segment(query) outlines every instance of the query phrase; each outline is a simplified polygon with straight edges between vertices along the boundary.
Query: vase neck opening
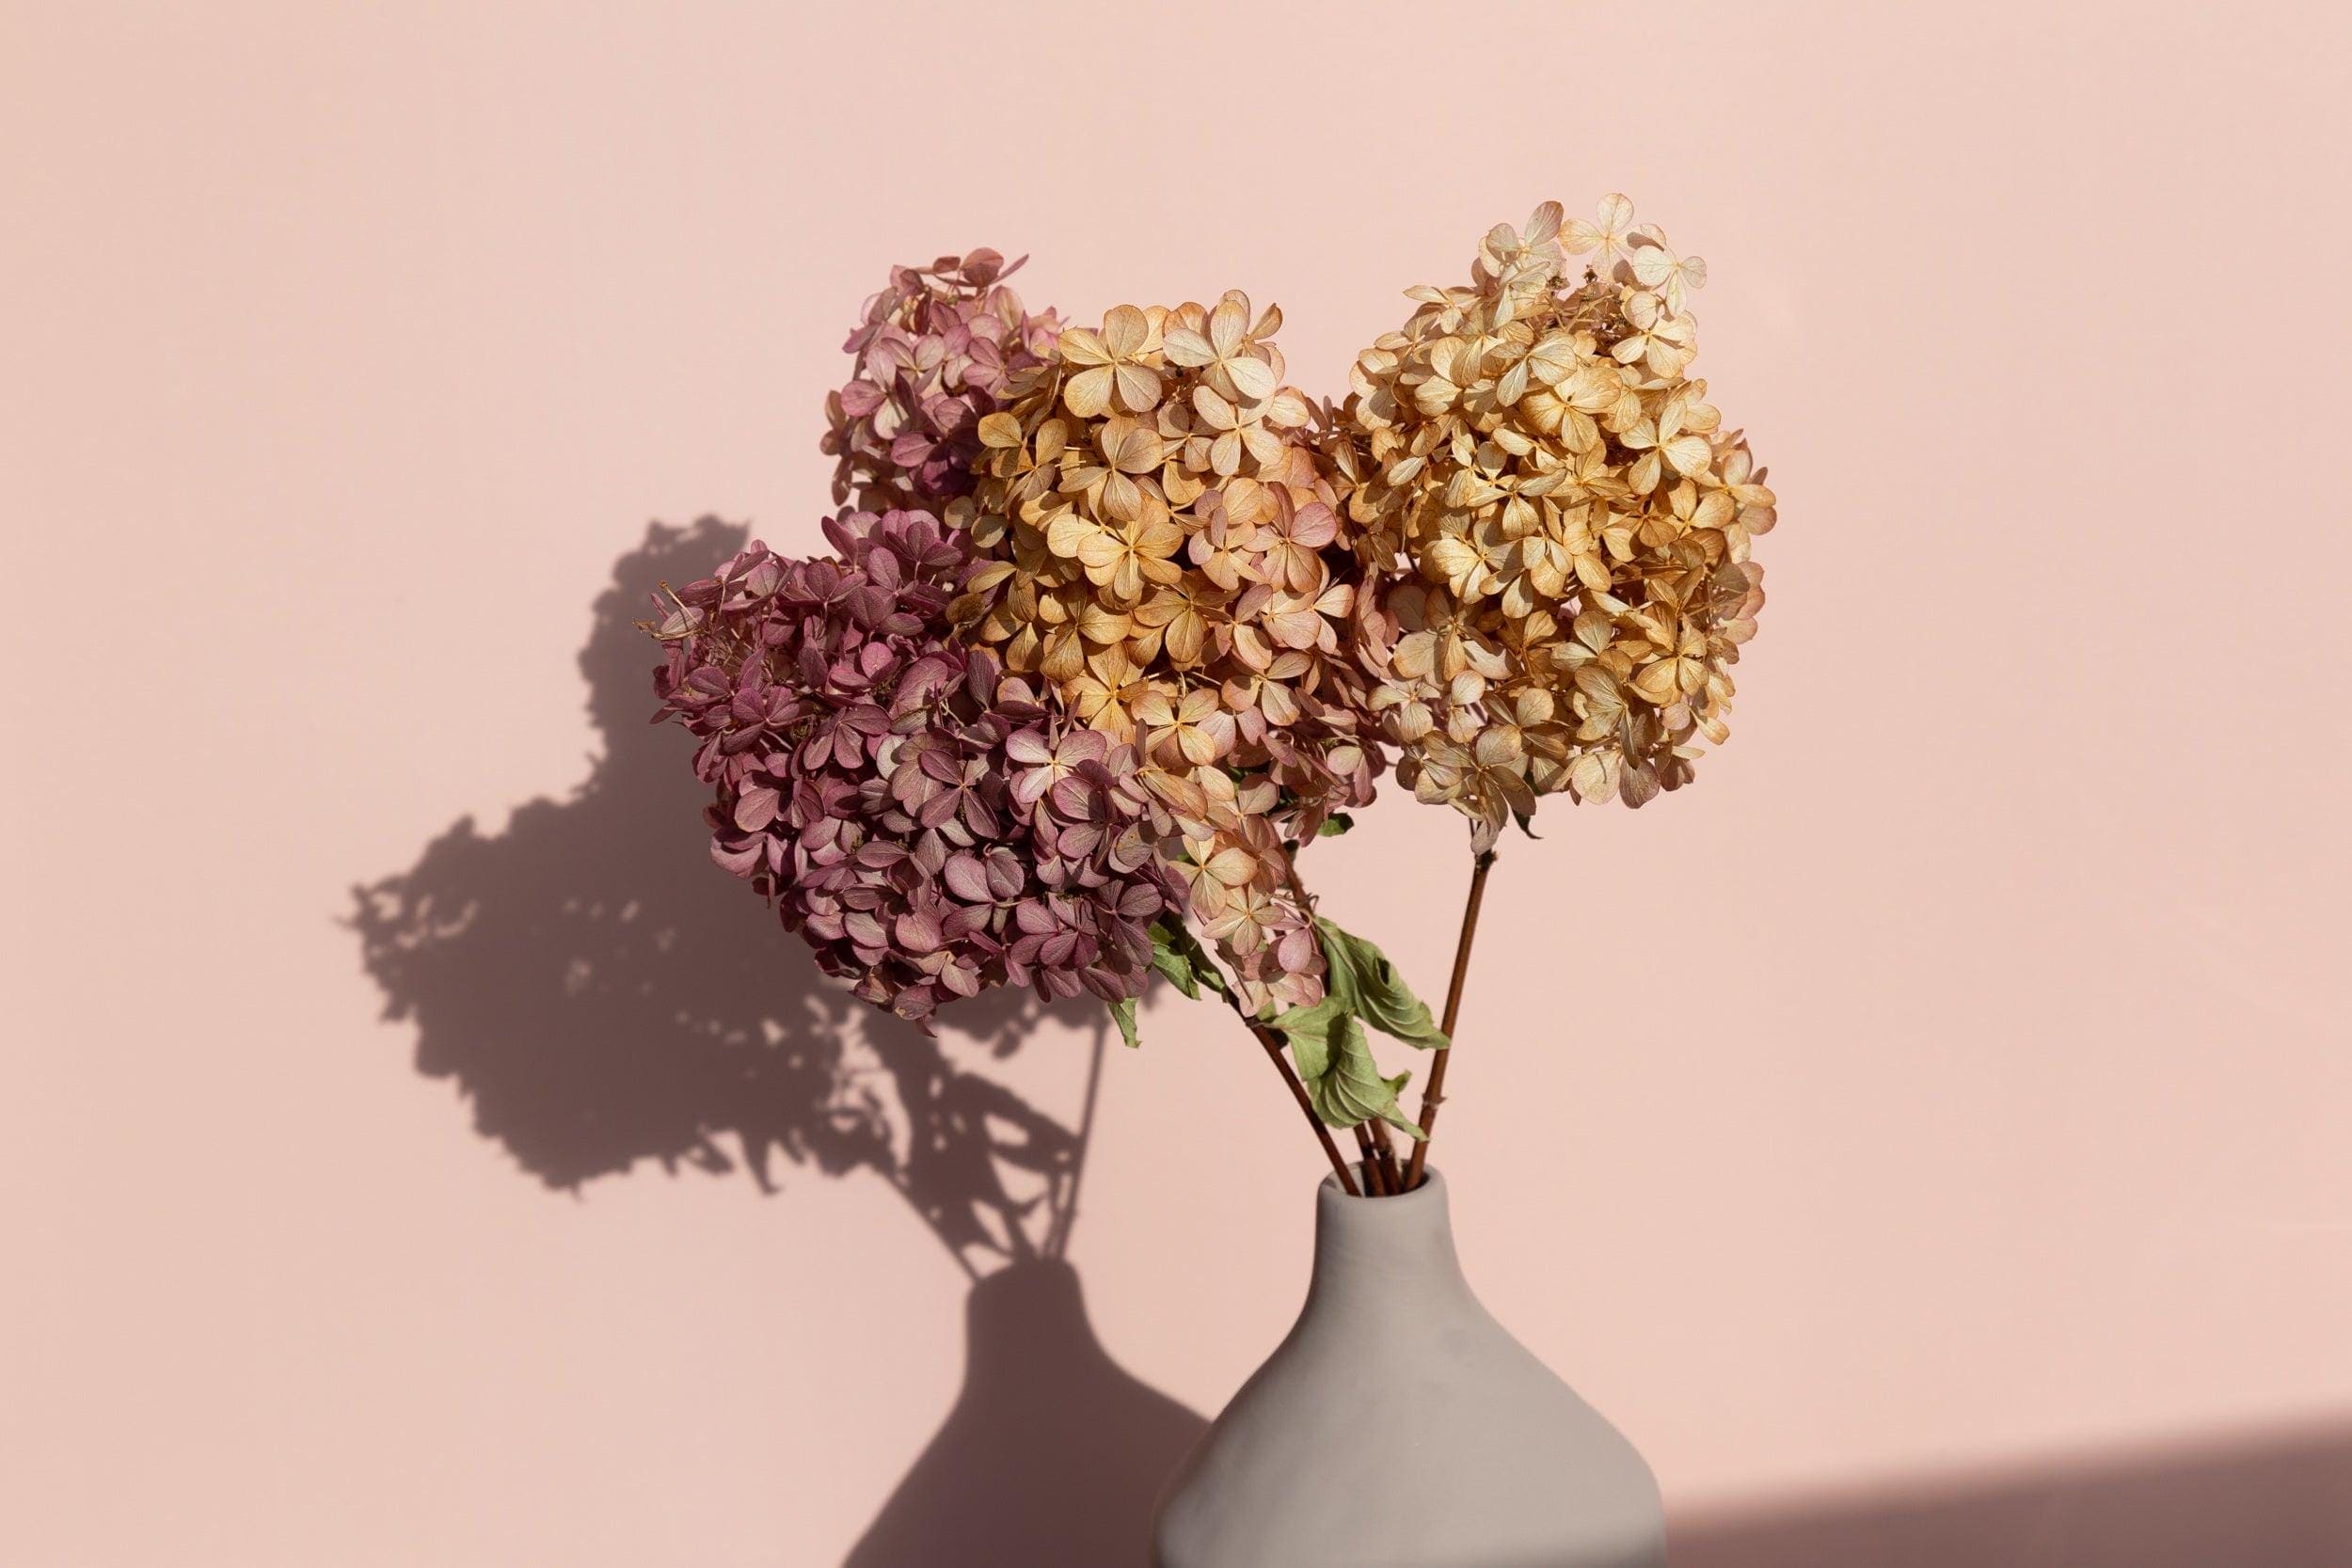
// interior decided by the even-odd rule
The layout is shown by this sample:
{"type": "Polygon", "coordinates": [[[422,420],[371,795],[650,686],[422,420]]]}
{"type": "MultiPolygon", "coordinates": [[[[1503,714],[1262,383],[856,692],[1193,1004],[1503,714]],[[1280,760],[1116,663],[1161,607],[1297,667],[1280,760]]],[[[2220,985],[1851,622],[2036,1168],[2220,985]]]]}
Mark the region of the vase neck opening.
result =
{"type": "Polygon", "coordinates": [[[1447,1188],[1440,1173],[1429,1168],[1422,1184],[1409,1192],[1387,1196],[1349,1196],[1335,1177],[1327,1177],[1318,1192],[1316,1236],[1311,1294],[1316,1298],[1385,1299],[1399,1280],[1417,1280],[1428,1289],[1469,1289],[1463,1281],[1452,1234],[1447,1188]]]}

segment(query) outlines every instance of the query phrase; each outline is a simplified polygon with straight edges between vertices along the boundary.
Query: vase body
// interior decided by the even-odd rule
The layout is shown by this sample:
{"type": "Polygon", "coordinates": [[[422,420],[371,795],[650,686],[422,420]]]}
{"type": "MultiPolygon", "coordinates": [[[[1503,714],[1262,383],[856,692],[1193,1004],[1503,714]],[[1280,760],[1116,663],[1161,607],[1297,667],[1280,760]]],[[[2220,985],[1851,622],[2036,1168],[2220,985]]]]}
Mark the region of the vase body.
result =
{"type": "Polygon", "coordinates": [[[1630,1444],[1484,1310],[1455,1259],[1444,1181],[1434,1170],[1419,1190],[1393,1197],[1350,1197],[1328,1177],[1319,1192],[1314,1265],[1307,1301],[1290,1334],[1216,1419],[1163,1494],[1153,1535],[1154,1568],[1661,1568],[1665,1560],[1662,1512],[1655,1478],[1630,1444]]]}

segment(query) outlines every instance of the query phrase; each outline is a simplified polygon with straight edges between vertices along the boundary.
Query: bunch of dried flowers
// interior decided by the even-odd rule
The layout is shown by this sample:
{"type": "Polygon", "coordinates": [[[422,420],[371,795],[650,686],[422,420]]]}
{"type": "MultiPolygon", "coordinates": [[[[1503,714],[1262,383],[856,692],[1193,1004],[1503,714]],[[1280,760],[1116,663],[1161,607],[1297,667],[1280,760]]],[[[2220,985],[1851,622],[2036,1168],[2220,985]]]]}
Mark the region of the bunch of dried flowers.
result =
{"type": "Polygon", "coordinates": [[[1689,781],[1700,742],[1724,739],[1736,662],[1764,596],[1749,542],[1774,523],[1773,499],[1739,432],[1725,430],[1702,381],[1688,374],[1696,339],[1687,295],[1706,280],[1703,261],[1677,254],[1655,226],[1634,226],[1630,202],[1611,195],[1591,223],[1562,225],[1560,205],[1546,202],[1518,231],[1500,225],[1482,242],[1468,286],[1414,288],[1414,314],[1358,357],[1345,410],[1351,514],[1370,582],[1363,649],[1379,683],[1371,705],[1400,751],[1399,778],[1424,800],[1450,802],[1470,818],[1477,849],[1491,848],[1507,816],[1525,823],[1545,793],[1641,804],[1689,781]]]}
{"type": "Polygon", "coordinates": [[[997,984],[1028,984],[1049,999],[1089,990],[1115,1004],[1140,992],[1153,954],[1148,929],[1180,896],[1146,831],[1158,810],[1139,782],[1135,749],[1072,723],[1002,672],[995,657],[953,636],[944,610],[973,565],[968,543],[925,513],[845,513],[825,524],[837,557],[785,561],[756,543],[707,578],[656,602],[669,656],[656,676],[664,713],[700,738],[694,767],[716,794],[707,812],[715,861],[768,896],[829,973],[853,979],[857,995],[912,1020],[997,984]]]}
{"type": "Polygon", "coordinates": [[[874,512],[910,506],[941,513],[973,490],[979,453],[976,430],[981,418],[999,407],[1014,377],[1039,363],[1051,349],[1058,328],[1053,311],[1032,316],[1005,281],[1026,259],[1006,263],[1000,252],[981,247],[961,257],[941,257],[927,267],[894,266],[887,286],[866,301],[862,321],[844,345],[856,361],[853,377],[826,400],[827,431],[821,450],[837,457],[833,498],[874,512]]]}
{"type": "Polygon", "coordinates": [[[1707,273],[1613,195],[1591,221],[1565,225],[1556,202],[1485,236],[1467,286],[1412,289],[1413,315],[1359,356],[1341,409],[1285,386],[1279,315],[1230,292],[1213,307],[1116,307],[1092,329],[1025,311],[993,250],[895,270],[849,341],[857,374],[826,403],[835,497],[862,504],[825,525],[838,557],[784,562],[758,546],[660,605],[663,711],[698,736],[717,861],[761,890],[860,995],[913,1019],[999,983],[1104,996],[1133,1043],[1136,997],[1152,970],[1188,995],[1220,993],[1266,1050],[1349,1191],[1404,1192],[1421,1180],[1497,839],[1548,793],[1640,805],[1689,781],[1701,742],[1724,739],[1735,663],[1763,599],[1750,542],[1774,523],[1772,491],[1689,370],[1696,346],[1689,298],[1707,273]],[[1434,1020],[1379,949],[1321,915],[1297,873],[1297,850],[1371,800],[1392,744],[1401,783],[1469,818],[1473,865],[1442,1020],[1434,1020]],[[1416,1119],[1372,1054],[1368,1030],[1436,1053],[1416,1119]],[[1344,1163],[1330,1129],[1354,1130],[1362,1164],[1344,1163]],[[1384,1123],[1413,1138],[1409,1163],[1395,1159],[1384,1123]]]}
{"type": "Polygon", "coordinates": [[[1045,681],[1077,718],[1144,753],[1147,781],[1169,808],[1180,831],[1163,848],[1190,888],[1190,911],[1232,967],[1248,1010],[1309,1006],[1322,997],[1324,965],[1290,851],[1338,810],[1369,800],[1383,759],[1359,721],[1366,689],[1354,650],[1354,560],[1307,398],[1284,383],[1276,308],[1253,317],[1247,295],[1229,291],[1215,307],[1116,307],[1098,328],[1065,328],[1044,362],[1015,376],[1010,405],[978,423],[985,455],[971,530],[988,557],[951,612],[979,643],[1001,650],[1008,669],[1045,681]]]}

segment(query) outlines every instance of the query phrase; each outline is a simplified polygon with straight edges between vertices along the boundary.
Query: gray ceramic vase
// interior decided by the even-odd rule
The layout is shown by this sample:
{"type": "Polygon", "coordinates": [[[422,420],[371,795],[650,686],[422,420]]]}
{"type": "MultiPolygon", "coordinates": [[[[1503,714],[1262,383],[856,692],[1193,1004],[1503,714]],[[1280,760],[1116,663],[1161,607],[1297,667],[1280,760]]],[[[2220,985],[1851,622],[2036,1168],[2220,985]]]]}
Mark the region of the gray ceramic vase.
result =
{"type": "Polygon", "coordinates": [[[1629,1443],[1486,1312],[1456,1260],[1444,1182],[1433,1170],[1422,1188],[1392,1198],[1350,1197],[1328,1177],[1319,1191],[1314,1266],[1306,1303],[1289,1336],[1236,1395],[1175,1475],[1159,1506],[1152,1546],[1155,1568],[1661,1568],[1665,1560],[1662,1512],[1654,1476],[1629,1443]]]}

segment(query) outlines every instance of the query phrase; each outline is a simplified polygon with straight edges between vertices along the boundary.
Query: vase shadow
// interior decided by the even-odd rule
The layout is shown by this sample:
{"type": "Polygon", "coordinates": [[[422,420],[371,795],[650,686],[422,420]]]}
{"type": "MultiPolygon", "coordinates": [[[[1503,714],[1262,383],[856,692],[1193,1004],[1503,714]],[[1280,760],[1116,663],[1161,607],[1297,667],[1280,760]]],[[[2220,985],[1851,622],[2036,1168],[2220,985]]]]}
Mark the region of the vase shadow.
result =
{"type": "Polygon", "coordinates": [[[1158,1491],[1209,1424],[1200,1416],[1129,1375],[1109,1357],[1087,1317],[1077,1275],[1062,1261],[1014,1264],[975,1285],[968,1301],[965,1382],[943,1426],[845,1561],[846,1568],[1140,1568],[1146,1560],[1150,1517],[1158,1491]]]}
{"type": "Polygon", "coordinates": [[[349,919],[389,1018],[413,1026],[417,1070],[454,1085],[479,1132],[548,1188],[568,1194],[642,1164],[744,1176],[774,1193],[791,1177],[868,1174],[888,1183],[971,1277],[966,1382],[948,1420],[850,1558],[861,1568],[939,1562],[1108,1565],[1143,1557],[1152,1491],[1205,1422],[1118,1370],[1094,1337],[1064,1253],[1077,1204],[1108,1020],[1090,1000],[1046,1007],[1029,993],[1000,990],[956,1007],[933,1037],[857,1002],[735,880],[711,863],[686,737],[650,723],[654,650],[637,625],[657,584],[702,578],[744,543],[746,530],[707,517],[685,529],[657,525],[616,563],[580,661],[601,749],[585,782],[565,795],[525,802],[494,832],[462,818],[426,846],[409,869],[357,888],[349,919]],[[1065,1123],[1015,1092],[996,1069],[1048,1023],[1093,1042],[1072,1052],[1071,1083],[1084,1086],[1081,1113],[1065,1123]]]}
{"type": "Polygon", "coordinates": [[[2135,1457],[2092,1458],[1949,1481],[1893,1485],[1870,1493],[1675,1523],[1668,1530],[1672,1568],[2337,1568],[2352,1561],[2352,1423],[2240,1439],[2213,1441],[2135,1457]]]}

